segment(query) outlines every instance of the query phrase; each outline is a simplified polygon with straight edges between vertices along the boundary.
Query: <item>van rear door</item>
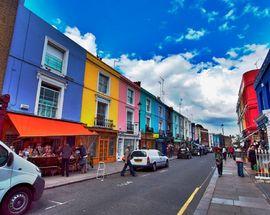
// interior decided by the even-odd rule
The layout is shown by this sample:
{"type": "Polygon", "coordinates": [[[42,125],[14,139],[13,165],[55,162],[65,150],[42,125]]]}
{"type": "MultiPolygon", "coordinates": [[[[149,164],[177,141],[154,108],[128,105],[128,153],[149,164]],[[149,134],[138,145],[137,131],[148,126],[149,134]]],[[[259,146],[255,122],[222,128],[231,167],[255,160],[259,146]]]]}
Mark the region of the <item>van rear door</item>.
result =
{"type": "Polygon", "coordinates": [[[10,188],[11,180],[12,175],[13,165],[12,165],[8,167],[7,164],[8,159],[9,155],[9,151],[0,143],[0,202],[5,192],[10,188]]]}

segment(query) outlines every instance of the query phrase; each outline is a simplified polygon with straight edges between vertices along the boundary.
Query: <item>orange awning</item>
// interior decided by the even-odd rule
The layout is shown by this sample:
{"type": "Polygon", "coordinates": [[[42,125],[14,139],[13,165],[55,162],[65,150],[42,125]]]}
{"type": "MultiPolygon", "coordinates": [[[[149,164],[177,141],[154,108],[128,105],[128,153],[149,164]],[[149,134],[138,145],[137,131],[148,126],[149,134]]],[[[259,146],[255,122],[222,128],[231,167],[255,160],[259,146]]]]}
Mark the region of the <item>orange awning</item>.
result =
{"type": "Polygon", "coordinates": [[[98,133],[89,131],[82,123],[78,123],[60,120],[54,119],[45,118],[41,117],[14,113],[8,112],[10,113],[7,113],[9,119],[17,131],[19,135],[19,137],[33,137],[66,136],[83,136],[98,135],[96,134],[98,133]]]}

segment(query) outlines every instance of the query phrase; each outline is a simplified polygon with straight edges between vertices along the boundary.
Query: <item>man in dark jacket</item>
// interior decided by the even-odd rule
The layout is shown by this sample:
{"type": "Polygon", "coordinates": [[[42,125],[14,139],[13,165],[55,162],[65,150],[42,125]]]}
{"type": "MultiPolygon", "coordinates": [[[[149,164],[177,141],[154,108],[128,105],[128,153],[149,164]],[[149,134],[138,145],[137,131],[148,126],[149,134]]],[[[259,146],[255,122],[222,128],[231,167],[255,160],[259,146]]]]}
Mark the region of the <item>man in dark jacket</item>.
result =
{"type": "Polygon", "coordinates": [[[126,151],[125,149],[124,160],[125,163],[122,171],[121,172],[121,176],[124,176],[125,174],[126,169],[129,165],[130,174],[133,176],[137,176],[136,175],[130,160],[131,160],[131,157],[130,146],[127,146],[126,151]]]}
{"type": "Polygon", "coordinates": [[[69,175],[69,167],[70,157],[72,153],[72,149],[69,144],[65,143],[64,144],[64,145],[61,150],[61,154],[62,160],[61,170],[62,176],[64,176],[66,172],[66,177],[70,176],[69,175]]]}

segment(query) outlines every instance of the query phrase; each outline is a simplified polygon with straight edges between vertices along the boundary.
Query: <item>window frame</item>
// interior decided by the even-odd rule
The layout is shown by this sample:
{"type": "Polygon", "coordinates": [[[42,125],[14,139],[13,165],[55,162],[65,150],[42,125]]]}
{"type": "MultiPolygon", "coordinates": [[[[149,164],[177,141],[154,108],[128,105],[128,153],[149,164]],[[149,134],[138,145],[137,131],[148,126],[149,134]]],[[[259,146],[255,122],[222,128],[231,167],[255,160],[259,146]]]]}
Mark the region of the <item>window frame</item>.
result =
{"type": "Polygon", "coordinates": [[[148,126],[150,129],[151,127],[151,117],[150,116],[146,116],[146,124],[145,122],[146,126],[148,126]],[[149,121],[149,125],[147,125],[147,121],[148,117],[150,120],[149,121]]]}
{"type": "Polygon", "coordinates": [[[126,111],[126,123],[127,121],[127,116],[128,112],[132,113],[132,124],[134,124],[134,110],[127,108],[126,111]]]}
{"type": "Polygon", "coordinates": [[[134,106],[135,102],[135,91],[131,88],[128,87],[127,90],[127,104],[132,105],[130,106],[134,106]],[[133,98],[132,99],[133,103],[129,103],[129,98],[128,100],[129,96],[128,98],[128,92],[131,91],[133,92],[133,98]]]}
{"type": "Polygon", "coordinates": [[[8,160],[9,155],[9,151],[4,147],[1,145],[0,144],[0,148],[4,150],[7,154],[7,156],[5,161],[3,161],[2,165],[0,162],[0,167],[1,167],[5,166],[8,160]]]}
{"type": "Polygon", "coordinates": [[[45,61],[47,49],[48,43],[51,43],[58,48],[63,50],[64,51],[64,55],[62,69],[62,73],[59,72],[51,68],[50,67],[50,72],[51,72],[60,76],[64,76],[63,77],[67,75],[67,71],[69,55],[69,50],[65,47],[54,40],[50,38],[47,36],[45,36],[43,50],[41,64],[42,67],[47,70],[46,68],[45,61]]]}
{"type": "Polygon", "coordinates": [[[160,104],[158,107],[159,116],[162,117],[163,116],[163,112],[162,107],[160,104]]]}
{"type": "Polygon", "coordinates": [[[96,102],[96,106],[95,117],[97,117],[98,109],[98,102],[104,103],[107,104],[106,118],[104,119],[109,119],[109,115],[110,105],[110,101],[107,100],[103,98],[99,97],[97,97],[96,102]]]}
{"type": "Polygon", "coordinates": [[[97,92],[98,92],[102,94],[107,95],[109,96],[110,94],[111,78],[110,75],[109,75],[102,71],[99,71],[98,75],[97,86],[97,92]],[[108,92],[104,93],[100,91],[99,92],[99,87],[100,75],[106,76],[108,79],[108,84],[107,91],[108,92]]]}
{"type": "Polygon", "coordinates": [[[150,98],[146,98],[146,111],[147,113],[151,113],[151,99],[150,98]],[[147,109],[147,101],[149,101],[149,112],[147,109]]]}
{"type": "MultiPolygon", "coordinates": [[[[55,118],[57,119],[61,119],[62,117],[63,108],[64,98],[64,92],[66,88],[66,84],[59,82],[48,77],[44,76],[40,74],[38,77],[39,81],[38,80],[38,85],[36,97],[34,113],[35,115],[39,116],[38,113],[38,109],[40,94],[42,82],[44,82],[57,87],[60,88],[59,96],[58,101],[56,116],[55,118]]],[[[40,117],[45,117],[43,116],[42,116],[40,117]]]]}

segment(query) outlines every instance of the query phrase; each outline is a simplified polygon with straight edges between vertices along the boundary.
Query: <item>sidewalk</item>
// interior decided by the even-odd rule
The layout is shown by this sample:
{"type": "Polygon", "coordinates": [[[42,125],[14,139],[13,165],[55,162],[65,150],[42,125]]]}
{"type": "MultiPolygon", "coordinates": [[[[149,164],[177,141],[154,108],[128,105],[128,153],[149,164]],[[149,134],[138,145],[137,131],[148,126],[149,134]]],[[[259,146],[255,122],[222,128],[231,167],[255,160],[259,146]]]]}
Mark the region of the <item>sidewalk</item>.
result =
{"type": "Polygon", "coordinates": [[[252,215],[252,214],[269,215],[270,213],[270,205],[266,200],[262,192],[256,186],[250,177],[246,174],[244,178],[238,177],[237,172],[237,168],[234,160],[229,158],[223,164],[223,176],[219,178],[216,170],[194,214],[199,215],[205,214],[212,215],[221,214],[252,215]]]}
{"type": "MultiPolygon", "coordinates": [[[[99,165],[95,165],[93,169],[91,167],[88,172],[84,174],[82,174],[79,172],[70,173],[69,177],[63,177],[60,175],[54,176],[50,176],[44,177],[45,181],[45,189],[49,189],[74,183],[75,183],[96,178],[96,174],[98,166],[99,165]]],[[[121,161],[118,162],[111,163],[107,163],[106,166],[106,171],[105,176],[120,173],[124,165],[125,164],[121,161]]],[[[175,155],[174,157],[168,159],[171,160],[176,159],[175,155]]]]}

